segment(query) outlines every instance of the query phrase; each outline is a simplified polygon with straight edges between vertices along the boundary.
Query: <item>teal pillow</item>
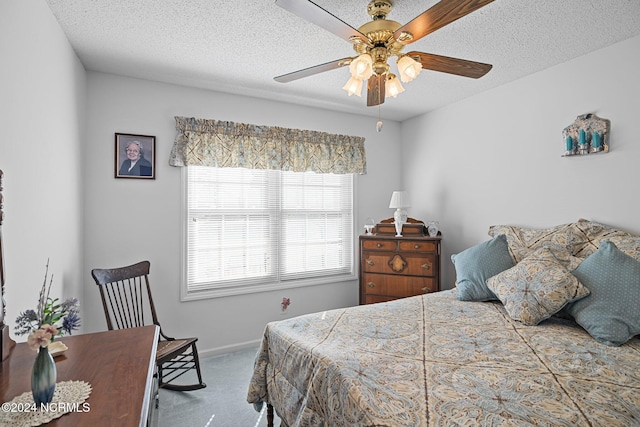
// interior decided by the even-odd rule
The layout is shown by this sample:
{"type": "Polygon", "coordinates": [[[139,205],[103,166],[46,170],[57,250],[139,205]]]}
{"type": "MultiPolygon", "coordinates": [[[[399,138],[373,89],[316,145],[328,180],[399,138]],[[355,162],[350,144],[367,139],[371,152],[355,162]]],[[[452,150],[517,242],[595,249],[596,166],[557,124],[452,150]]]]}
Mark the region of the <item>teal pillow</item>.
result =
{"type": "Polygon", "coordinates": [[[619,250],[611,241],[606,240],[601,242],[598,250],[584,260],[573,272],[580,282],[590,290],[591,294],[585,298],[569,305],[567,311],[594,339],[603,344],[611,346],[618,346],[623,344],[635,335],[640,334],[640,262],[619,250]]]}
{"type": "Polygon", "coordinates": [[[510,255],[506,237],[505,235],[501,234],[490,240],[469,248],[458,254],[454,254],[450,257],[456,269],[456,285],[458,293],[458,300],[467,301],[483,301],[498,300],[497,296],[487,287],[486,280],[493,276],[513,267],[513,261],[510,255]]]}

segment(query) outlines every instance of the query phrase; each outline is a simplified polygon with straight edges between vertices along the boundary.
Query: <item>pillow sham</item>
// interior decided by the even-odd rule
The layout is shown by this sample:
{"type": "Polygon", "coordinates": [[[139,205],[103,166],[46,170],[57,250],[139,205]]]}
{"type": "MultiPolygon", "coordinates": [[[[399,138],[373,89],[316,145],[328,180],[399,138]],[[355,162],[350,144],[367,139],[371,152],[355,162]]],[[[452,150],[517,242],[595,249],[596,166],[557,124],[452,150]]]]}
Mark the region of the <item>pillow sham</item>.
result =
{"type": "Polygon", "coordinates": [[[595,222],[583,219],[581,219],[571,225],[577,241],[581,242],[577,248],[575,254],[580,257],[585,258],[595,252],[604,240],[608,240],[614,243],[618,249],[635,259],[640,261],[640,236],[634,235],[625,231],[595,222]]]}
{"type": "Polygon", "coordinates": [[[578,240],[579,236],[575,234],[572,224],[565,224],[543,229],[528,228],[504,225],[495,225],[490,227],[488,234],[493,237],[500,234],[504,234],[506,236],[510,253],[515,263],[519,262],[537,249],[545,246],[552,247],[562,250],[567,250],[573,254],[575,253],[575,247],[582,247],[583,242],[578,240]]]}
{"type": "Polygon", "coordinates": [[[456,285],[458,292],[458,300],[467,301],[483,301],[498,300],[496,296],[486,285],[486,280],[491,277],[501,272],[510,268],[514,265],[508,249],[507,240],[505,235],[498,235],[492,239],[469,248],[458,254],[453,254],[451,258],[456,271],[456,285]]]}
{"type": "Polygon", "coordinates": [[[640,334],[640,262],[619,250],[613,242],[606,240],[600,243],[598,250],[584,260],[572,273],[592,292],[589,296],[581,300],[568,305],[567,311],[596,341],[609,346],[618,346],[623,344],[635,335],[640,334]]]}
{"type": "Polygon", "coordinates": [[[589,295],[589,291],[567,268],[571,263],[571,256],[565,252],[564,256],[556,256],[551,248],[544,247],[535,251],[513,267],[487,280],[487,286],[501,301],[510,317],[527,325],[535,325],[559,312],[567,303],[576,301],[589,295]]]}

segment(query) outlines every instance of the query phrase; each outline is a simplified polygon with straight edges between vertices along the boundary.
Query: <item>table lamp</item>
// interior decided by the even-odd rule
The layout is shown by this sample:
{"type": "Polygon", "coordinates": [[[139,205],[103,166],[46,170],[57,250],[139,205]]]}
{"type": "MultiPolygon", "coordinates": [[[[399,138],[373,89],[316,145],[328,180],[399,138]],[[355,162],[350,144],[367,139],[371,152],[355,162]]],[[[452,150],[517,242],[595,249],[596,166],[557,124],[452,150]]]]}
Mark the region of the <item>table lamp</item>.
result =
{"type": "Polygon", "coordinates": [[[394,191],[390,201],[389,208],[396,208],[396,211],[394,213],[394,222],[396,230],[396,237],[402,237],[402,225],[407,222],[407,212],[404,208],[410,207],[409,198],[407,191],[394,191]]]}

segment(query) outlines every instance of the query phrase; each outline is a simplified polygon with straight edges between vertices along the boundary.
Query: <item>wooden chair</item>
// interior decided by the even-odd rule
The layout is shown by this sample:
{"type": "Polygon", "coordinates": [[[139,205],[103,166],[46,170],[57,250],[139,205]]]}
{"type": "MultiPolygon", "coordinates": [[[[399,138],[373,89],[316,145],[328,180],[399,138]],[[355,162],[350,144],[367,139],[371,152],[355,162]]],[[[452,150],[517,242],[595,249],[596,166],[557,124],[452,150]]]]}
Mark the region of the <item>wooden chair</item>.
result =
{"type": "Polygon", "coordinates": [[[151,316],[152,323],[160,327],[160,339],[158,343],[156,361],[158,372],[159,386],[166,389],[181,391],[197,390],[206,387],[202,379],[196,344],[197,338],[171,338],[164,334],[158,320],[152,296],[148,278],[150,267],[150,261],[143,261],[130,266],[110,269],[92,269],[91,274],[99,288],[109,330],[145,326],[145,316],[151,316]],[[177,378],[194,369],[197,375],[198,382],[193,384],[176,384],[172,382],[177,378]]]}

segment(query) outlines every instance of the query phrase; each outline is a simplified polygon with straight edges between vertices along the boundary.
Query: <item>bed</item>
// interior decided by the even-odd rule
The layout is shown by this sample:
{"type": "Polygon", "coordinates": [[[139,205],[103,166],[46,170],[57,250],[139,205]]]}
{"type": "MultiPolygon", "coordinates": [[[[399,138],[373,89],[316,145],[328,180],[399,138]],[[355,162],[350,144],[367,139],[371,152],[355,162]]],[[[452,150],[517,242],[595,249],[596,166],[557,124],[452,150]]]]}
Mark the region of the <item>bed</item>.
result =
{"type": "MultiPolygon", "coordinates": [[[[582,220],[576,223],[540,230],[492,226],[490,242],[501,241],[511,260],[511,266],[498,272],[488,271],[483,283],[494,297],[469,299],[461,264],[468,252],[476,259],[488,256],[475,247],[454,256],[457,276],[456,289],[388,302],[327,311],[267,324],[248,390],[248,401],[258,408],[265,404],[276,411],[284,426],[422,426],[483,425],[612,426],[640,426],[640,347],[638,311],[640,304],[640,263],[633,255],[640,255],[640,238],[619,230],[582,220]],[[633,312],[621,322],[619,309],[611,316],[604,315],[598,301],[608,298],[606,289],[617,288],[626,301],[620,304],[633,312]],[[602,291],[594,281],[602,282],[599,271],[610,267],[625,277],[614,276],[616,283],[602,291]],[[535,299],[520,299],[519,307],[510,296],[525,281],[535,299]],[[548,299],[538,311],[525,309],[544,294],[548,299]],[[584,320],[584,311],[599,310],[595,325],[584,320]],[[556,280],[565,277],[571,285],[548,285],[550,275],[556,280]],[[531,286],[534,281],[546,280],[544,292],[531,286]],[[612,336],[597,328],[603,324],[611,325],[612,336]],[[515,279],[516,284],[505,291],[499,286],[515,279]],[[602,258],[614,248],[616,259],[602,258]],[[553,255],[553,267],[549,263],[549,250],[553,255]]],[[[496,262],[483,262],[478,270],[496,262]]]]}

